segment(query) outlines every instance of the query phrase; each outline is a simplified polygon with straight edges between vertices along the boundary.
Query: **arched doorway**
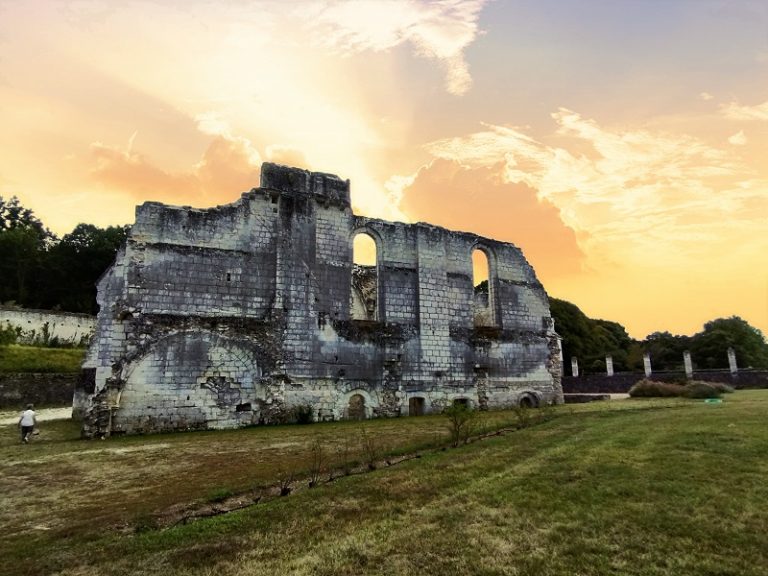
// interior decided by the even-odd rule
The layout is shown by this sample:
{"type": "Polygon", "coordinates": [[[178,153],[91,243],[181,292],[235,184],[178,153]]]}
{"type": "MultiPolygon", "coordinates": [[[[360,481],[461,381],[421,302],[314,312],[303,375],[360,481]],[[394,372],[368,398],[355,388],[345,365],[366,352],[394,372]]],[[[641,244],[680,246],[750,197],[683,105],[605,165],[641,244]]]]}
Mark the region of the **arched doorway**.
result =
{"type": "Polygon", "coordinates": [[[347,411],[349,419],[356,420],[362,420],[366,418],[366,408],[364,395],[358,394],[353,394],[349,399],[347,411]]]}

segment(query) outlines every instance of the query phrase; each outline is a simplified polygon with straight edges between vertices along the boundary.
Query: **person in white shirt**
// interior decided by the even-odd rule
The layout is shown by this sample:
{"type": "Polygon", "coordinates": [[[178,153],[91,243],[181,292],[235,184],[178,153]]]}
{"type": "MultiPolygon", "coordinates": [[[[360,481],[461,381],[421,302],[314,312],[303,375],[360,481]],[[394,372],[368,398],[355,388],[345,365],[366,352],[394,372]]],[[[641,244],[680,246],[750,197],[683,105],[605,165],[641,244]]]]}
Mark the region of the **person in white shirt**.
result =
{"type": "Polygon", "coordinates": [[[26,410],[22,413],[19,421],[19,425],[21,432],[22,443],[28,443],[32,435],[37,422],[36,421],[36,415],[32,404],[28,404],[26,410]]]}

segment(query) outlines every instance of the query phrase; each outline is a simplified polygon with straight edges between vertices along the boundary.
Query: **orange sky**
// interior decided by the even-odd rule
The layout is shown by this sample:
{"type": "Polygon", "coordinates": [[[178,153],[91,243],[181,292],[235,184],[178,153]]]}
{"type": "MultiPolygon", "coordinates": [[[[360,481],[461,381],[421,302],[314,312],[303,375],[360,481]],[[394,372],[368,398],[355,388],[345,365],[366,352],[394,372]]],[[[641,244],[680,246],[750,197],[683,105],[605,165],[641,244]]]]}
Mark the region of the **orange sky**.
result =
{"type": "Polygon", "coordinates": [[[0,196],[18,195],[54,231],[63,235],[81,221],[104,225],[132,222],[134,206],[148,199],[199,207],[231,202],[257,183],[261,161],[270,160],[334,173],[351,180],[356,213],[395,220],[426,221],[517,243],[531,261],[550,295],[572,301],[589,315],[619,321],[638,339],[657,329],[691,334],[712,318],[737,314],[768,334],[768,6],[762,1],[672,0],[668,2],[456,1],[385,0],[366,2],[250,2],[57,0],[0,1],[0,196]]]}

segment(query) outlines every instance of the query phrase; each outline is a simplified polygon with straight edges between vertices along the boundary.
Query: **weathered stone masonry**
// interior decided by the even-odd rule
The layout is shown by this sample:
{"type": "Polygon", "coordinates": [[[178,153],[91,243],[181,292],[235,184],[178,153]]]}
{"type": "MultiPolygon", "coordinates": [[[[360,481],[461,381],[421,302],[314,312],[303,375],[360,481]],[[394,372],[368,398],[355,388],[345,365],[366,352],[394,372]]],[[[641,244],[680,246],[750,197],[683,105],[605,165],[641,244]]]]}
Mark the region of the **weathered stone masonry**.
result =
{"type": "Polygon", "coordinates": [[[147,202],[139,207],[127,242],[99,283],[97,328],[84,368],[84,432],[86,436],[186,429],[221,428],[284,421],[296,406],[310,406],[315,420],[400,415],[434,411],[459,398],[483,410],[521,403],[562,402],[557,341],[545,291],[519,249],[513,245],[426,224],[403,224],[355,216],[350,209],[349,183],[334,176],[264,163],[260,185],[232,204],[203,210],[147,202]],[[351,320],[352,240],[361,231],[371,236],[377,244],[376,318],[372,320],[351,320]],[[474,326],[471,252],[481,248],[489,260],[488,326],[474,326]]]}

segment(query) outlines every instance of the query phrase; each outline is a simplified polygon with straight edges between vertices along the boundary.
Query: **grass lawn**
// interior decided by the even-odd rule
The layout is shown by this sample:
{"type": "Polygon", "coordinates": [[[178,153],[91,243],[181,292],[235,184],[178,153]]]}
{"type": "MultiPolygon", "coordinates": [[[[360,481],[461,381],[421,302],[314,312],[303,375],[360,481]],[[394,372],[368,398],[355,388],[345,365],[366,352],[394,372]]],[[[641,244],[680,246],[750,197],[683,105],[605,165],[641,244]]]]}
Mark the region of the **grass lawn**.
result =
{"type": "MultiPolygon", "coordinates": [[[[76,441],[77,427],[64,421],[45,425],[37,443],[19,446],[13,427],[0,428],[0,573],[86,575],[159,574],[167,575],[354,574],[601,575],[761,575],[768,573],[768,391],[740,391],[716,405],[690,400],[630,400],[557,408],[554,417],[522,430],[453,449],[424,452],[421,458],[273,499],[240,511],[163,530],[128,530],[173,504],[202,501],[224,488],[235,491],[275,482],[280,466],[308,467],[314,437],[329,449],[359,442],[362,433],[387,449],[405,451],[447,438],[444,418],[430,417],[120,438],[103,441],[76,441]]],[[[486,427],[515,420],[514,413],[493,413],[486,427]]]]}
{"type": "Polygon", "coordinates": [[[49,348],[15,345],[0,346],[0,373],[66,373],[79,372],[86,352],[85,348],[49,348]]]}

